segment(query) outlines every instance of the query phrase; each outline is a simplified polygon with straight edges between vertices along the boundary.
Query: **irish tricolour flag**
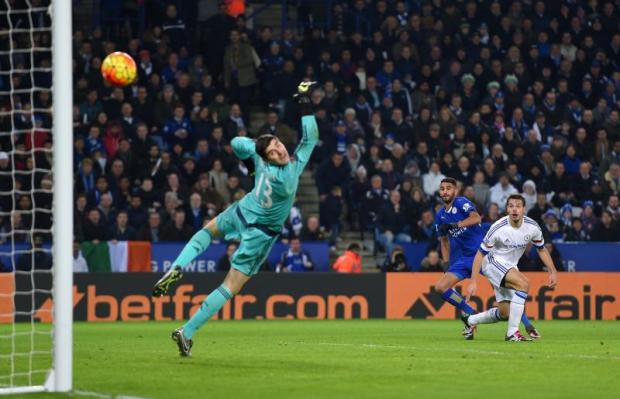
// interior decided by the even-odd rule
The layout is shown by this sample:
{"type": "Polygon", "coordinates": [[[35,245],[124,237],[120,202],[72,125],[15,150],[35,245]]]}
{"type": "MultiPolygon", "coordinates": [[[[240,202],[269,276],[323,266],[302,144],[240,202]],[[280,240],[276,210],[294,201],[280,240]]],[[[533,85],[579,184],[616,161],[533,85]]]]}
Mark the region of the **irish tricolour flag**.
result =
{"type": "Polygon", "coordinates": [[[82,253],[87,262],[89,271],[94,272],[151,272],[151,243],[146,241],[106,241],[97,243],[91,242],[82,242],[81,247],[82,253]]]}

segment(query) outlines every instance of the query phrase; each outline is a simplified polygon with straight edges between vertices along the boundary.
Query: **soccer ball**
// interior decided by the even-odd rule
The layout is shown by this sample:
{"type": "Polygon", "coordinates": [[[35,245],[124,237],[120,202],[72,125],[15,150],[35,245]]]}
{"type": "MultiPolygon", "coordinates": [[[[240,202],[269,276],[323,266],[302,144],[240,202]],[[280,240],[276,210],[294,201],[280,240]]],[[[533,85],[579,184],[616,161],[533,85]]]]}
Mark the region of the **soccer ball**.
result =
{"type": "Polygon", "coordinates": [[[101,71],[103,78],[112,84],[118,86],[125,86],[134,82],[137,76],[137,66],[133,58],[129,55],[123,52],[119,52],[117,51],[110,54],[105,58],[101,66],[101,71]]]}

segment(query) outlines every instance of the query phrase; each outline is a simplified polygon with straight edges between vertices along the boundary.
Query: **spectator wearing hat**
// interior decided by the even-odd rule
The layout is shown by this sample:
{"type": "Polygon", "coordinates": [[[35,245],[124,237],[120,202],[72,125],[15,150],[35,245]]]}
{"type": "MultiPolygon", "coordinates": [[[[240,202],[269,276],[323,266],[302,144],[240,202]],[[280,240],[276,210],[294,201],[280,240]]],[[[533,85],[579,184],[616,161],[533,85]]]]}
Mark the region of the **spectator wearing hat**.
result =
{"type": "Polygon", "coordinates": [[[563,224],[559,219],[557,213],[553,209],[549,209],[543,216],[543,223],[544,221],[543,229],[543,233],[550,238],[550,241],[562,241],[564,237],[563,228],[563,224]]]}
{"type": "Polygon", "coordinates": [[[526,213],[527,215],[532,208],[536,205],[537,199],[536,185],[533,180],[527,180],[523,183],[522,190],[523,192],[520,194],[525,198],[526,204],[526,213]]]}
{"type": "Polygon", "coordinates": [[[587,200],[583,202],[582,211],[580,217],[583,223],[584,229],[591,238],[594,230],[598,221],[597,217],[594,213],[594,204],[592,200],[587,200]]]}

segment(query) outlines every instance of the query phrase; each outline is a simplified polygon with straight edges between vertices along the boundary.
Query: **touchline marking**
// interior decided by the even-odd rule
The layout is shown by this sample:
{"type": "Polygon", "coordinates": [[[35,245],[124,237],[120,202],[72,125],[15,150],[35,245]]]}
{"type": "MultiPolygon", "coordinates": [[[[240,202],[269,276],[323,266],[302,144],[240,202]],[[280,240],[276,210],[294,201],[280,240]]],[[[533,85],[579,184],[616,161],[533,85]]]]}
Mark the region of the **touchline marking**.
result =
{"type": "Polygon", "coordinates": [[[101,399],[148,399],[150,398],[127,395],[119,394],[118,395],[101,393],[97,392],[78,390],[74,390],[69,396],[84,396],[96,398],[101,399]]]}
{"type": "Polygon", "coordinates": [[[601,360],[611,360],[620,361],[620,356],[607,356],[580,354],[569,353],[553,355],[542,355],[529,353],[509,352],[473,349],[449,348],[444,349],[438,348],[431,348],[411,346],[401,345],[394,345],[374,344],[362,343],[358,344],[350,343],[309,342],[300,341],[299,344],[304,345],[308,345],[344,347],[358,347],[376,349],[388,349],[409,350],[433,352],[454,352],[471,353],[487,355],[504,356],[519,356],[553,358],[575,358],[601,360]]]}

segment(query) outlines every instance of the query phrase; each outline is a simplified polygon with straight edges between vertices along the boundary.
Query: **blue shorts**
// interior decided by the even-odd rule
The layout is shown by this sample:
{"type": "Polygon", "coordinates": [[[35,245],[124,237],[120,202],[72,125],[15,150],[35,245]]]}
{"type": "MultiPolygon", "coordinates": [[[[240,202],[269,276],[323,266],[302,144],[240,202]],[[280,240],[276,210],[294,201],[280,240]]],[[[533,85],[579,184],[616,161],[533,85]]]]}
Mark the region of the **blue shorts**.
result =
{"type": "Polygon", "coordinates": [[[450,264],[449,269],[446,271],[454,274],[462,280],[467,279],[471,277],[472,265],[473,265],[474,257],[461,257],[450,264]]]}

